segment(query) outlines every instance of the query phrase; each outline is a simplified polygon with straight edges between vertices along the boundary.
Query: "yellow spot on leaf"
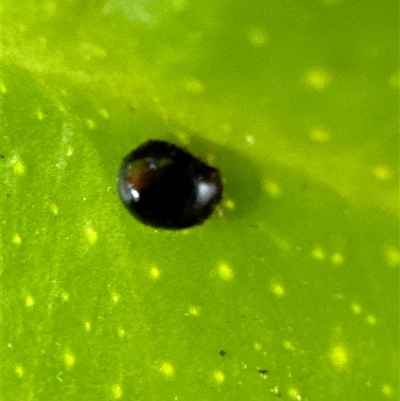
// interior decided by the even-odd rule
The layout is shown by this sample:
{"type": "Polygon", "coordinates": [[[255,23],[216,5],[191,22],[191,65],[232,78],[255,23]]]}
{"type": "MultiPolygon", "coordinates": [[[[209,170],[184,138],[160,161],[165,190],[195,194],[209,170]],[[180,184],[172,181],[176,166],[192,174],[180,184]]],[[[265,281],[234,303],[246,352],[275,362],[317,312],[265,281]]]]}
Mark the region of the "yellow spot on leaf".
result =
{"type": "Polygon", "coordinates": [[[317,247],[312,250],[311,255],[314,259],[318,260],[322,260],[325,259],[325,252],[321,247],[317,247]]]}
{"type": "Polygon", "coordinates": [[[167,362],[163,362],[160,368],[160,372],[165,376],[167,377],[171,377],[174,376],[175,372],[173,365],[170,362],[166,361],[167,362]]]}
{"type": "Polygon", "coordinates": [[[88,241],[90,245],[94,245],[97,241],[98,237],[98,233],[91,227],[87,227],[85,231],[85,234],[88,241]]]}
{"type": "Polygon", "coordinates": [[[108,110],[104,108],[103,108],[99,110],[100,117],[101,115],[105,120],[109,120],[110,117],[109,114],[108,110]]]}
{"type": "Polygon", "coordinates": [[[115,399],[120,399],[122,397],[123,393],[121,386],[118,384],[114,384],[112,387],[112,394],[115,399]]]}
{"type": "Polygon", "coordinates": [[[373,173],[376,178],[377,179],[383,181],[388,181],[392,179],[393,177],[393,173],[391,169],[388,166],[382,165],[378,166],[375,166],[373,170],[373,173]]]}
{"type": "Polygon", "coordinates": [[[228,198],[224,200],[224,207],[229,210],[234,210],[235,208],[235,204],[233,200],[228,198]]]}
{"type": "Polygon", "coordinates": [[[188,311],[189,315],[195,316],[199,316],[200,314],[200,308],[195,306],[189,306],[189,307],[188,311]]]}
{"type": "Polygon", "coordinates": [[[382,387],[382,392],[385,396],[390,397],[392,397],[394,393],[393,387],[389,384],[383,384],[382,387]]]}
{"type": "Polygon", "coordinates": [[[329,353],[329,358],[332,364],[336,369],[341,370],[345,368],[348,364],[349,360],[348,352],[346,348],[341,345],[337,345],[333,347],[332,348],[329,353]]]}
{"type": "Polygon", "coordinates": [[[35,302],[34,298],[30,295],[29,295],[26,297],[25,304],[28,307],[33,307],[35,303],[35,302]]]}
{"type": "Polygon", "coordinates": [[[38,109],[36,114],[37,118],[41,121],[45,119],[47,115],[47,113],[41,109],[38,109]]]}
{"type": "Polygon", "coordinates": [[[288,389],[288,393],[289,397],[290,397],[296,400],[301,400],[301,395],[300,397],[299,392],[296,388],[292,387],[288,389]]]}
{"type": "Polygon", "coordinates": [[[22,241],[22,239],[18,233],[15,233],[13,236],[11,241],[16,245],[21,245],[22,241]]]}
{"type": "Polygon", "coordinates": [[[292,351],[296,350],[295,349],[295,347],[291,341],[287,340],[285,340],[284,342],[283,340],[283,345],[285,349],[292,351]]]}
{"type": "Polygon", "coordinates": [[[391,246],[388,246],[385,251],[386,263],[387,261],[388,266],[392,268],[398,266],[400,262],[400,254],[399,249],[396,248],[391,246]]]}
{"type": "Polygon", "coordinates": [[[84,323],[85,330],[88,332],[91,330],[91,322],[87,321],[84,323]]]}
{"type": "Polygon", "coordinates": [[[222,384],[225,380],[225,375],[222,371],[218,370],[213,373],[213,377],[215,381],[218,385],[222,384]]]}
{"type": "Polygon", "coordinates": [[[86,126],[91,130],[95,128],[96,126],[96,124],[93,119],[88,118],[87,120],[86,118],[86,126]]]}
{"type": "Polygon", "coordinates": [[[344,258],[342,254],[337,252],[338,253],[334,253],[331,257],[331,260],[332,264],[339,266],[343,264],[344,260],[344,258]]]}
{"type": "Polygon", "coordinates": [[[254,344],[254,349],[257,351],[261,351],[262,348],[262,344],[257,342],[255,343],[254,344]]]}
{"type": "Polygon", "coordinates": [[[64,355],[64,362],[67,368],[71,368],[74,364],[75,362],[75,357],[72,353],[68,352],[65,352],[64,355]]]}
{"type": "Polygon", "coordinates": [[[271,285],[271,289],[272,293],[279,297],[283,297],[285,294],[285,290],[282,284],[281,284],[277,282],[273,282],[271,285]]]}
{"type": "Polygon", "coordinates": [[[269,180],[264,180],[263,184],[263,188],[264,190],[268,195],[271,198],[277,199],[278,198],[282,195],[282,190],[280,186],[276,182],[269,180]]]}
{"type": "Polygon", "coordinates": [[[255,143],[255,139],[254,136],[249,134],[250,135],[246,135],[245,137],[245,141],[250,145],[253,145],[255,143]]]}
{"type": "Polygon", "coordinates": [[[19,378],[23,377],[25,372],[24,373],[24,369],[23,366],[18,364],[15,369],[15,371],[17,375],[19,378]]]}
{"type": "Polygon", "coordinates": [[[6,94],[8,90],[7,86],[2,82],[1,83],[0,89],[2,94],[6,94]]]}
{"type": "Polygon", "coordinates": [[[310,132],[309,136],[313,141],[321,143],[325,143],[329,141],[330,140],[330,136],[329,132],[322,128],[313,128],[310,132]]]}
{"type": "Polygon", "coordinates": [[[70,297],[69,293],[65,291],[64,290],[61,294],[61,299],[65,302],[69,301],[69,297],[70,297]]]}
{"type": "Polygon", "coordinates": [[[113,303],[117,304],[120,300],[121,296],[119,293],[115,292],[114,291],[111,295],[111,300],[112,298],[113,303]]]}
{"type": "Polygon", "coordinates": [[[13,169],[15,173],[15,174],[19,175],[23,175],[26,171],[26,169],[25,165],[22,161],[22,160],[18,158],[14,163],[13,169]]]}
{"type": "Polygon", "coordinates": [[[54,215],[58,215],[59,211],[59,207],[57,205],[53,204],[50,205],[50,210],[54,215]]]}
{"type": "Polygon", "coordinates": [[[161,271],[155,266],[150,269],[150,277],[154,280],[158,280],[161,274],[161,271]]]}
{"type": "Polygon", "coordinates": [[[121,327],[119,327],[117,331],[119,337],[122,338],[126,336],[126,334],[125,330],[121,327]]]}
{"type": "Polygon", "coordinates": [[[377,321],[377,319],[375,315],[371,314],[369,314],[366,318],[366,322],[371,325],[373,326],[376,325],[377,321]]]}
{"type": "Polygon", "coordinates": [[[186,80],[185,85],[184,85],[186,90],[192,93],[197,94],[201,94],[204,92],[205,88],[204,84],[199,80],[194,78],[186,80]]]}
{"type": "Polygon", "coordinates": [[[257,47],[263,47],[267,44],[268,40],[268,36],[265,31],[261,29],[255,28],[256,29],[251,29],[248,33],[248,38],[252,46],[257,47]]]}
{"type": "Polygon", "coordinates": [[[355,302],[351,304],[351,310],[352,310],[354,314],[360,314],[362,312],[362,308],[361,307],[358,303],[355,302]]]}
{"type": "Polygon", "coordinates": [[[218,268],[218,273],[219,277],[223,280],[232,280],[234,276],[234,273],[232,269],[228,264],[223,262],[223,263],[220,264],[218,268]]]}
{"type": "Polygon", "coordinates": [[[330,84],[331,78],[328,72],[322,69],[310,69],[306,74],[306,83],[313,89],[317,91],[321,91],[327,88],[328,85],[330,84]]]}

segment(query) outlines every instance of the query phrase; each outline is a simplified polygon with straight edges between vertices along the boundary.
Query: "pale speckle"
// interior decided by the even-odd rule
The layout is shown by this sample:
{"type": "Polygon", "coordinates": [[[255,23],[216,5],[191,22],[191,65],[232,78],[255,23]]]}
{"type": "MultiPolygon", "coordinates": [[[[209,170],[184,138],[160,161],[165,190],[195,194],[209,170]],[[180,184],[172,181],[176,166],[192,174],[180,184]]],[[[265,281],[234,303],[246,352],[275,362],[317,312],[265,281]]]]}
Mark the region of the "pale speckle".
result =
{"type": "Polygon", "coordinates": [[[150,270],[150,275],[151,279],[156,280],[158,280],[160,278],[161,272],[159,268],[155,266],[152,266],[150,270]]]}
{"type": "Polygon", "coordinates": [[[11,241],[12,243],[16,245],[20,245],[22,244],[22,240],[21,236],[17,233],[15,233],[12,238],[11,241]]]}
{"type": "Polygon", "coordinates": [[[208,164],[215,165],[216,157],[215,153],[209,152],[205,155],[205,158],[208,164]]]}
{"type": "Polygon", "coordinates": [[[385,254],[386,262],[389,267],[393,268],[399,265],[400,261],[400,254],[399,249],[395,248],[397,247],[388,246],[385,250],[385,254]]]}
{"type": "Polygon", "coordinates": [[[117,333],[120,338],[124,338],[126,335],[126,330],[125,332],[124,328],[120,327],[117,329],[117,333]]]}
{"type": "Polygon", "coordinates": [[[160,371],[164,376],[168,377],[172,377],[175,375],[175,371],[174,367],[170,362],[166,361],[162,363],[160,367],[160,371]]]}
{"type": "Polygon", "coordinates": [[[68,302],[69,300],[70,294],[68,292],[64,291],[61,294],[61,298],[63,301],[64,302],[68,302]]]}
{"type": "Polygon", "coordinates": [[[348,350],[342,345],[334,345],[329,352],[329,358],[332,364],[336,369],[341,370],[345,368],[348,364],[349,360],[348,350]]]}
{"type": "Polygon", "coordinates": [[[259,28],[254,28],[249,31],[247,35],[250,42],[252,46],[257,47],[263,47],[267,44],[268,40],[268,36],[264,30],[259,28]]]}
{"type": "Polygon", "coordinates": [[[90,245],[93,245],[97,242],[98,236],[97,230],[96,232],[93,227],[89,226],[85,228],[85,234],[86,238],[90,245]]]}
{"type": "Polygon", "coordinates": [[[388,166],[384,165],[378,165],[380,166],[375,166],[373,169],[373,173],[376,179],[383,181],[388,181],[392,179],[393,177],[393,173],[391,169],[388,166]]]}
{"type": "Polygon", "coordinates": [[[362,312],[362,308],[357,302],[353,302],[350,307],[353,313],[357,315],[361,313],[362,312]]]}
{"type": "Polygon", "coordinates": [[[332,253],[331,259],[331,263],[337,266],[339,266],[343,264],[344,260],[344,258],[342,254],[338,252],[337,252],[333,254],[332,253]]]}
{"type": "Polygon", "coordinates": [[[15,157],[11,162],[13,165],[13,169],[15,174],[17,175],[21,175],[25,174],[26,170],[26,167],[22,160],[18,157],[15,157]]]}
{"type": "Polygon", "coordinates": [[[26,306],[30,308],[34,306],[35,302],[35,301],[32,295],[28,295],[26,298],[25,303],[26,306]]]}
{"type": "Polygon", "coordinates": [[[175,135],[178,139],[181,145],[186,146],[188,146],[190,142],[190,139],[187,133],[183,131],[178,131],[174,133],[176,134],[175,135]]]}
{"type": "Polygon", "coordinates": [[[68,146],[67,149],[66,154],[68,157],[72,156],[72,155],[74,151],[73,147],[72,146],[68,146]]]}
{"type": "Polygon", "coordinates": [[[255,139],[253,135],[248,134],[248,135],[245,136],[245,140],[249,145],[253,145],[255,143],[255,139]]]}
{"type": "Polygon", "coordinates": [[[93,130],[96,126],[96,124],[94,120],[90,118],[87,118],[85,122],[87,127],[89,128],[87,129],[93,130]]]}
{"type": "Polygon", "coordinates": [[[283,347],[287,350],[294,351],[296,349],[292,342],[289,340],[284,340],[283,343],[283,347]]]}
{"type": "Polygon", "coordinates": [[[61,157],[58,161],[55,166],[57,166],[55,167],[61,170],[65,169],[67,165],[67,163],[64,158],[61,157]]]}
{"type": "Polygon", "coordinates": [[[232,269],[227,263],[223,262],[218,266],[218,275],[220,278],[220,279],[228,281],[233,279],[234,275],[234,273],[232,269]]]}
{"type": "Polygon", "coordinates": [[[184,86],[187,91],[198,95],[204,93],[205,89],[204,83],[199,80],[194,78],[190,78],[185,81],[184,86]]]}
{"type": "Polygon", "coordinates": [[[228,133],[227,134],[232,132],[232,125],[227,123],[221,125],[221,129],[224,133],[228,133]]]}
{"type": "Polygon", "coordinates": [[[121,398],[123,394],[122,387],[118,384],[113,384],[112,388],[111,389],[112,395],[115,399],[119,399],[121,398]]]}
{"type": "Polygon", "coordinates": [[[1,83],[0,89],[1,93],[2,94],[6,94],[8,90],[7,86],[2,82],[1,83]]]}
{"type": "Polygon", "coordinates": [[[120,301],[121,297],[121,295],[119,293],[115,292],[114,291],[111,295],[111,298],[114,304],[116,304],[120,301]]]}
{"type": "MultiPolygon", "coordinates": [[[[178,13],[183,11],[186,7],[187,5],[186,0],[172,0],[172,4],[174,9],[174,11],[178,13]]],[[[177,400],[177,397],[176,398],[177,400]]]]}
{"type": "Polygon", "coordinates": [[[103,108],[99,110],[99,115],[105,120],[109,120],[110,117],[109,112],[107,109],[103,108]]]}
{"type": "Polygon", "coordinates": [[[38,120],[42,121],[43,120],[47,117],[47,111],[46,113],[43,109],[39,108],[36,113],[36,115],[38,119],[38,120]]]}
{"type": "Polygon", "coordinates": [[[326,255],[324,250],[320,247],[315,247],[311,252],[311,256],[316,260],[324,260],[326,255]]]}
{"type": "Polygon", "coordinates": [[[215,381],[218,385],[220,385],[224,382],[226,378],[224,373],[220,370],[218,370],[213,373],[213,377],[215,381]]]}
{"type": "Polygon", "coordinates": [[[299,394],[299,390],[294,387],[292,387],[288,389],[288,393],[289,397],[290,397],[296,400],[300,400],[302,399],[300,395],[299,394]]]}
{"type": "Polygon", "coordinates": [[[313,89],[317,91],[321,91],[327,88],[330,83],[331,79],[330,75],[326,70],[322,69],[315,68],[308,71],[307,70],[306,77],[306,84],[313,89]]]}
{"type": "Polygon", "coordinates": [[[389,79],[389,83],[393,88],[398,89],[400,88],[400,71],[395,71],[397,72],[392,73],[389,79]]]}
{"type": "Polygon", "coordinates": [[[228,210],[232,210],[231,211],[235,209],[235,204],[233,200],[229,198],[228,198],[226,199],[225,199],[223,203],[225,208],[228,210]]]}
{"type": "Polygon", "coordinates": [[[15,366],[15,372],[19,378],[22,378],[23,377],[25,372],[23,366],[19,364],[15,366]]]}
{"type": "Polygon", "coordinates": [[[192,316],[199,316],[200,314],[200,308],[196,306],[189,306],[188,310],[188,314],[192,316]]]}
{"type": "Polygon", "coordinates": [[[266,180],[263,181],[263,188],[264,190],[270,198],[276,199],[281,197],[282,193],[282,190],[278,183],[277,183],[274,181],[266,179],[266,180]]]}
{"type": "Polygon", "coordinates": [[[375,315],[371,314],[368,314],[366,318],[366,322],[372,326],[376,325],[377,321],[377,319],[375,315]]]}
{"type": "Polygon", "coordinates": [[[51,204],[50,206],[50,210],[54,215],[58,215],[59,211],[59,207],[55,204],[51,204]]]}
{"type": "Polygon", "coordinates": [[[261,351],[262,349],[262,344],[258,342],[254,343],[254,349],[257,351],[261,351]]]}
{"type": "Polygon", "coordinates": [[[86,331],[89,332],[91,331],[91,323],[90,321],[86,321],[85,323],[84,321],[84,326],[86,331]]]}
{"type": "Polygon", "coordinates": [[[330,139],[330,133],[326,130],[324,128],[318,127],[312,128],[309,134],[310,139],[316,142],[323,143],[325,143],[329,141],[330,139]]]}
{"type": "Polygon", "coordinates": [[[107,52],[104,48],[88,43],[81,43],[81,48],[83,55],[86,60],[90,60],[93,58],[102,59],[106,57],[107,56],[107,52]]]}
{"type": "Polygon", "coordinates": [[[270,392],[278,396],[279,395],[280,395],[279,387],[277,386],[273,387],[270,391],[272,391],[270,392]]]}
{"type": "Polygon", "coordinates": [[[281,283],[277,282],[273,282],[271,285],[271,292],[278,297],[283,297],[285,294],[285,289],[283,285],[281,283]]]}
{"type": "Polygon", "coordinates": [[[383,384],[381,390],[384,395],[388,397],[392,397],[394,393],[393,387],[389,384],[383,384]]]}
{"type": "Polygon", "coordinates": [[[64,354],[64,361],[66,368],[71,368],[75,363],[75,357],[71,352],[67,351],[64,354]]]}

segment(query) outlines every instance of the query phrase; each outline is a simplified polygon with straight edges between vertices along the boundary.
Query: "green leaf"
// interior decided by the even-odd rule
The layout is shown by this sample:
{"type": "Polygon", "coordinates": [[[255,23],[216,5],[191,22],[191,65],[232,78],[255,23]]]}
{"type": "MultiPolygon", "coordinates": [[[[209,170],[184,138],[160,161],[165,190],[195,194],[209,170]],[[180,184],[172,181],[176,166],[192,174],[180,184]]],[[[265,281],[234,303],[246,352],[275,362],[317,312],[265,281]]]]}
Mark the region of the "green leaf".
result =
{"type": "Polygon", "coordinates": [[[8,0],[3,5],[2,124],[2,389],[3,400],[250,400],[394,400],[398,398],[399,298],[399,148],[398,125],[399,76],[396,7],[370,1],[367,6],[330,0],[305,4],[257,1],[250,2],[152,1],[31,1],[20,3],[8,0]],[[139,223],[125,210],[117,194],[116,182],[121,159],[138,145],[152,137],[172,141],[221,169],[225,184],[224,200],[212,218],[199,227],[181,231],[154,230],[139,223]]]}

